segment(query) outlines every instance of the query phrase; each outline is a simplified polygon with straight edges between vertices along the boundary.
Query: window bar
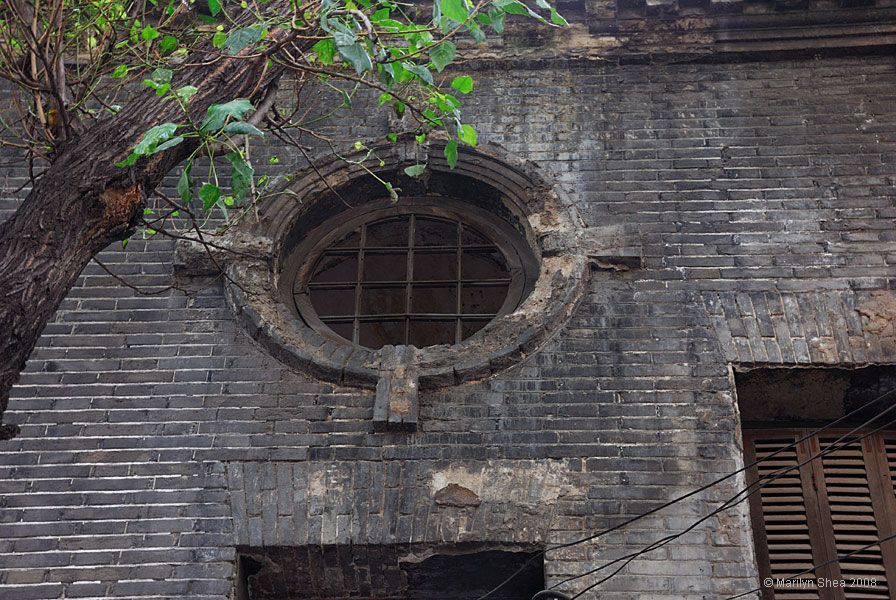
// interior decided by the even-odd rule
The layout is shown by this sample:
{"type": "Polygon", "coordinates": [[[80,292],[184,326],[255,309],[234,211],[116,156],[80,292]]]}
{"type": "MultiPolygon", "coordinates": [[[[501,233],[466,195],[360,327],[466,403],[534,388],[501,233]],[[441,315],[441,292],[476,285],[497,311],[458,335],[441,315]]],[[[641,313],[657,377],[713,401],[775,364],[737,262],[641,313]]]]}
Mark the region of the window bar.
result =
{"type": "Polygon", "coordinates": [[[408,235],[408,245],[406,285],[406,292],[404,318],[404,342],[406,346],[410,343],[410,314],[412,309],[414,270],[414,246],[416,222],[416,216],[412,213],[409,218],[408,235]]]}
{"type": "Polygon", "coordinates": [[[357,275],[355,289],[355,298],[353,316],[353,325],[352,340],[354,344],[359,344],[360,334],[360,308],[362,292],[362,285],[364,269],[364,249],[366,241],[366,237],[367,223],[361,225],[358,253],[358,258],[357,275]]]}
{"type": "MultiPolygon", "coordinates": [[[[457,252],[456,256],[457,260],[456,269],[457,276],[456,291],[456,312],[460,315],[462,311],[461,299],[462,297],[462,267],[463,245],[463,224],[458,219],[457,224],[457,252]]],[[[459,315],[455,323],[455,344],[462,342],[462,320],[459,315]]]]}
{"type": "MultiPolygon", "coordinates": [[[[376,287],[403,287],[410,283],[421,285],[447,285],[456,283],[455,279],[449,280],[427,280],[398,280],[378,281],[368,282],[376,287]]],[[[310,289],[321,290],[353,289],[357,282],[326,282],[324,283],[310,283],[306,286],[310,289]]],[[[469,279],[463,280],[467,285],[500,287],[512,283],[512,280],[508,278],[496,278],[492,279],[469,279]]],[[[302,292],[296,292],[297,295],[302,292]]]]}

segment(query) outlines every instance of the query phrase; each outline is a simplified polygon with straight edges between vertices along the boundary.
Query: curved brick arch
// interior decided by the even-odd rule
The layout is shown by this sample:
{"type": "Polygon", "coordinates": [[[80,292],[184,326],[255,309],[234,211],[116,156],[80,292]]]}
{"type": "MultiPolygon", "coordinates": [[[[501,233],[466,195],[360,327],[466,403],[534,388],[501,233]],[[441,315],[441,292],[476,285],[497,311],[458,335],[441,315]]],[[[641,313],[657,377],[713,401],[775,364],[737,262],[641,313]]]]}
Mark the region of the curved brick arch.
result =
{"type": "MultiPolygon", "coordinates": [[[[443,156],[444,143],[434,142],[420,150],[410,139],[373,151],[381,161],[377,171],[379,178],[392,180],[401,193],[448,195],[455,186],[515,226],[531,246],[538,260],[538,275],[531,292],[514,312],[494,318],[479,334],[453,346],[437,346],[414,350],[411,360],[421,387],[430,388],[486,377],[510,366],[536,349],[569,318],[584,293],[589,261],[580,247],[580,221],[571,203],[539,174],[537,167],[493,148],[461,151],[456,169],[449,168],[443,156]],[[425,176],[416,180],[401,174],[401,167],[426,161],[428,169],[425,176]]],[[[282,183],[255,222],[242,226],[237,235],[259,236],[273,240],[263,261],[238,257],[228,265],[232,282],[228,287],[228,300],[250,334],[282,362],[331,382],[366,387],[376,384],[389,360],[390,349],[372,350],[329,339],[310,328],[298,316],[282,292],[281,274],[293,267],[297,246],[309,231],[364,201],[383,197],[387,193],[380,180],[370,176],[367,170],[340,159],[330,159],[304,171],[282,183]]]]}

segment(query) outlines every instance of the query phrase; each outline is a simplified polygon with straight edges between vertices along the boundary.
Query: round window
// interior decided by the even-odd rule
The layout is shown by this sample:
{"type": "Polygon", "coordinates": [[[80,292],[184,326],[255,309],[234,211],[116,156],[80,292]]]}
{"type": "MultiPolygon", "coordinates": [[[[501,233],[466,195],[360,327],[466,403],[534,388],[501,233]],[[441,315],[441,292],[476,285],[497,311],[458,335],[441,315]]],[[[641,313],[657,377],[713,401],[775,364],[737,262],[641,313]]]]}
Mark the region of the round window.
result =
{"type": "Polygon", "coordinates": [[[435,388],[488,377],[531,355],[568,321],[588,289],[589,263],[580,243],[584,236],[572,202],[539,175],[537,168],[497,148],[463,149],[455,166],[444,160],[444,143],[434,140],[423,148],[411,137],[376,148],[382,164],[376,174],[336,156],[289,177],[260,208],[255,218],[245,218],[232,231],[228,244],[241,250],[227,256],[227,300],[248,333],[284,364],[326,382],[390,391],[435,388]],[[428,163],[424,176],[411,178],[404,173],[410,161],[428,163]],[[401,191],[397,203],[383,196],[384,179],[401,191]]]}
{"type": "Polygon", "coordinates": [[[320,225],[294,278],[293,293],[295,305],[303,319],[320,333],[375,350],[387,345],[412,345],[419,348],[460,343],[482,329],[491,320],[516,309],[531,288],[537,273],[537,263],[525,239],[505,221],[479,208],[443,198],[402,199],[401,204],[368,205],[320,225]]]}

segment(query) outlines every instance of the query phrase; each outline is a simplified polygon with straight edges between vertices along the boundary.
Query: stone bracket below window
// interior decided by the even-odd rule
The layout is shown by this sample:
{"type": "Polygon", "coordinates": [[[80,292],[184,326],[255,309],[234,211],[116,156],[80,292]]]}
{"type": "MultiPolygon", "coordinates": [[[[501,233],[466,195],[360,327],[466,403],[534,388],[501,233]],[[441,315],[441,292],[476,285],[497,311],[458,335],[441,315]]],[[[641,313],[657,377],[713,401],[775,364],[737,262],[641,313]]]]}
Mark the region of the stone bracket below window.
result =
{"type": "Polygon", "coordinates": [[[385,346],[381,352],[382,359],[376,390],[374,409],[374,430],[378,432],[396,431],[415,432],[417,427],[418,411],[418,394],[419,384],[414,359],[415,347],[400,345],[398,346],[385,346]]]}

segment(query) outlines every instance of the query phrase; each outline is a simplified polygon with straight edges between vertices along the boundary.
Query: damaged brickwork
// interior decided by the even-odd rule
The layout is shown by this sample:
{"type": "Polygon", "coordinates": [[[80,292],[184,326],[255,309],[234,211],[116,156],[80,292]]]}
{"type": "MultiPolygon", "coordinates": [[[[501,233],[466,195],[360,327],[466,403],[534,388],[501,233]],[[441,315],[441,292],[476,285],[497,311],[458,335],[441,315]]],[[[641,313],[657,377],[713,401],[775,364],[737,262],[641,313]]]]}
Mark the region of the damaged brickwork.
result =
{"type": "MultiPolygon", "coordinates": [[[[895,362],[891,322],[896,246],[893,172],[896,167],[896,68],[890,46],[891,8],[876,5],[790,12],[782,3],[588,2],[580,4],[570,39],[589,40],[580,53],[556,40],[510,31],[498,54],[469,63],[477,88],[465,106],[484,146],[533,166],[544,184],[568,200],[583,228],[581,240],[544,236],[543,249],[575,247],[581,259],[580,297],[556,310],[556,327],[511,361],[477,362],[476,372],[419,388],[416,432],[374,432],[376,364],[367,382],[347,381],[321,362],[292,363],[252,328],[251,305],[167,239],[135,240],[102,253],[103,264],[135,285],[164,287],[176,279],[192,291],[140,296],[95,265],[88,266],[46,330],[11,398],[7,418],[22,427],[18,438],[0,443],[0,596],[19,599],[84,598],[225,600],[235,594],[240,551],[262,558],[281,548],[407,547],[442,554],[451,549],[526,551],[575,539],[610,526],[736,469],[743,462],[729,365],[848,366],[895,362]],[[663,21],[656,31],[695,27],[681,48],[688,60],[665,53],[677,37],[651,38],[650,19],[663,21]],[[757,54],[721,39],[749,27],[766,32],[757,54]],[[827,47],[823,53],[810,33],[826,19],[827,47]],[[705,11],[680,21],[681,11],[705,11]]],[[[725,598],[758,585],[746,506],[741,505],[638,561],[599,588],[601,600],[725,598]]],[[[730,481],[595,542],[546,554],[545,582],[552,585],[680,530],[718,505],[739,482],[730,481]]],[[[390,117],[359,97],[339,137],[380,142],[390,117]]],[[[306,173],[303,158],[271,144],[252,155],[273,177],[306,173]]],[[[286,224],[272,216],[268,233],[234,241],[264,270],[286,224]]],[[[27,166],[3,166],[2,217],[17,209],[27,166]]],[[[574,592],[593,580],[587,576],[563,587],[574,592]]]]}

